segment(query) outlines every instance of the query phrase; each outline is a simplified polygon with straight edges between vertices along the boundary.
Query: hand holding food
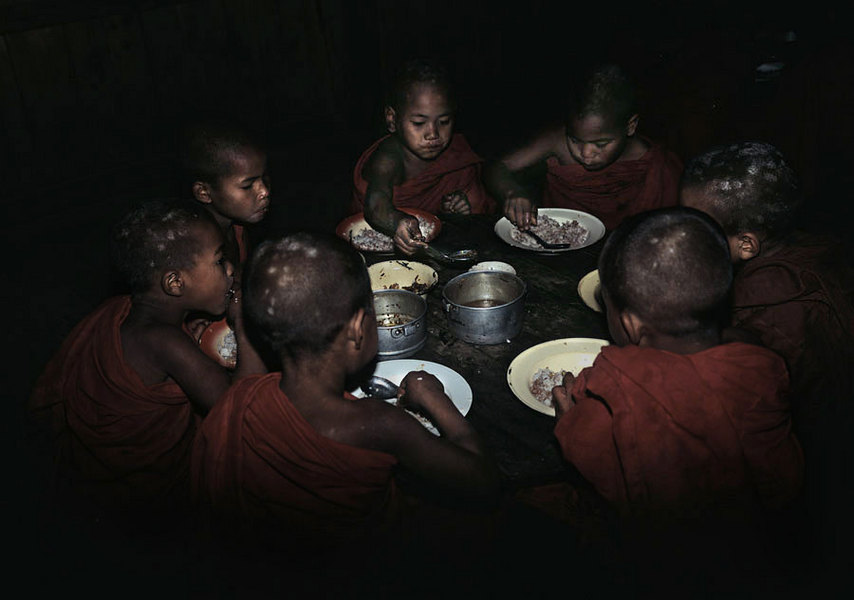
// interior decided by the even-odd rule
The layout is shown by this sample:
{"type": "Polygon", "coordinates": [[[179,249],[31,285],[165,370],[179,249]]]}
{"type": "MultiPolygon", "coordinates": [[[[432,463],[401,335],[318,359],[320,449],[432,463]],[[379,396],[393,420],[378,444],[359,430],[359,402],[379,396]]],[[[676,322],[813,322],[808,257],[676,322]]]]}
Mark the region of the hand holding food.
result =
{"type": "Polygon", "coordinates": [[[405,376],[400,385],[401,391],[398,403],[401,407],[430,412],[430,407],[440,403],[452,403],[444,391],[444,386],[436,376],[422,370],[423,371],[412,371],[405,376]]]}
{"type": "Polygon", "coordinates": [[[446,213],[459,214],[471,214],[471,207],[467,197],[466,193],[460,190],[457,190],[444,196],[442,201],[441,210],[446,213]]]}
{"type": "Polygon", "coordinates": [[[571,390],[575,381],[575,377],[572,373],[568,372],[564,375],[562,384],[553,388],[552,393],[556,417],[559,420],[563,414],[571,409],[574,405],[571,395],[571,390]]]}
{"type": "Polygon", "coordinates": [[[533,226],[537,225],[537,212],[531,201],[527,198],[519,196],[514,196],[506,200],[504,204],[504,213],[507,219],[511,221],[519,229],[524,231],[533,226]]]}
{"type": "Polygon", "coordinates": [[[405,216],[400,219],[397,226],[394,237],[394,243],[401,251],[408,255],[412,255],[418,250],[427,246],[426,242],[420,228],[418,219],[411,216],[405,216]]]}

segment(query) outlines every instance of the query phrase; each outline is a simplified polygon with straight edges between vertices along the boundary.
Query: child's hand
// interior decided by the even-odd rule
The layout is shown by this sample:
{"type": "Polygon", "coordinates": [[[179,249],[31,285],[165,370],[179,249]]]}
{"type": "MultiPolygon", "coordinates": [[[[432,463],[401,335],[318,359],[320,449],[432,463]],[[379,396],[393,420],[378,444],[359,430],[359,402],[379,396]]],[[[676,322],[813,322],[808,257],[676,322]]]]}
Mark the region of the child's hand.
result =
{"type": "Polygon", "coordinates": [[[537,211],[530,200],[524,197],[515,196],[506,200],[504,204],[504,211],[505,217],[509,220],[519,229],[524,231],[537,224],[537,211]]]}
{"type": "Polygon", "coordinates": [[[411,216],[400,218],[394,236],[394,243],[402,252],[408,255],[412,255],[418,250],[427,246],[420,229],[418,219],[411,216]]]}
{"type": "Polygon", "coordinates": [[[440,380],[433,375],[424,371],[414,371],[407,374],[401,382],[398,403],[402,408],[423,409],[430,413],[430,406],[438,402],[451,402],[444,392],[444,387],[440,380]]]}
{"type": "Polygon", "coordinates": [[[207,317],[199,317],[188,320],[186,324],[187,329],[194,340],[199,343],[204,332],[210,325],[212,321],[207,317]]]}
{"type": "Polygon", "coordinates": [[[441,210],[446,213],[459,214],[471,214],[471,207],[466,194],[460,190],[456,190],[444,196],[441,205],[441,210]]]}
{"type": "Polygon", "coordinates": [[[567,372],[564,376],[563,385],[554,387],[552,391],[553,402],[556,415],[556,420],[558,420],[575,405],[570,394],[575,381],[575,376],[571,373],[567,372]]]}
{"type": "Polygon", "coordinates": [[[242,306],[241,302],[242,298],[242,293],[240,289],[232,287],[232,294],[226,310],[226,318],[229,325],[232,329],[236,331],[238,327],[242,325],[242,306]]]}

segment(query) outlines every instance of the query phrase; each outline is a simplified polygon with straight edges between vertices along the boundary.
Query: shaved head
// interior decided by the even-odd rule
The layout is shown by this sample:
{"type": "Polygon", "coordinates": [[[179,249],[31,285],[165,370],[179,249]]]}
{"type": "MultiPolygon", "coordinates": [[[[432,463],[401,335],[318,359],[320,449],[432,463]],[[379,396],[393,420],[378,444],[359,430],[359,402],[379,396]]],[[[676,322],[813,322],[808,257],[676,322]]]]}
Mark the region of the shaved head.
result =
{"type": "Polygon", "coordinates": [[[747,232],[764,234],[770,239],[779,239],[790,233],[796,222],[796,215],[801,203],[801,196],[796,176],[778,149],[768,143],[747,141],[732,144],[717,146],[693,158],[687,163],[682,176],[681,189],[690,189],[701,196],[702,207],[715,216],[729,236],[747,232]]]}
{"type": "Polygon", "coordinates": [[[568,100],[567,111],[567,123],[593,115],[598,115],[611,125],[618,127],[626,125],[631,117],[639,112],[635,85],[626,72],[616,65],[608,64],[595,67],[587,73],[578,85],[573,87],[568,100]]]}
{"type": "Polygon", "coordinates": [[[675,336],[684,336],[720,328],[728,316],[728,297],[732,280],[732,269],[727,241],[720,227],[704,213],[683,206],[646,212],[628,218],[609,236],[599,260],[599,271],[604,291],[617,311],[631,311],[659,332],[675,336]]]}
{"type": "Polygon", "coordinates": [[[244,300],[247,317],[278,355],[287,355],[294,359],[307,354],[319,354],[326,350],[360,307],[369,312],[373,310],[373,299],[368,273],[362,258],[348,243],[336,237],[319,234],[297,233],[276,241],[268,241],[258,247],[250,260],[244,280],[244,300]]]}

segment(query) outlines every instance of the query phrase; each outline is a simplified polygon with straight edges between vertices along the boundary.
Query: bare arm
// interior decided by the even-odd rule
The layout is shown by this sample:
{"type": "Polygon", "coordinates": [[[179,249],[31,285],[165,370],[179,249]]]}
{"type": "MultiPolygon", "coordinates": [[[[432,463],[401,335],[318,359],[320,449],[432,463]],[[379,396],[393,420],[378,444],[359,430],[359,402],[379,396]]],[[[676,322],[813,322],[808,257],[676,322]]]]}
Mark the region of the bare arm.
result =
{"type": "Polygon", "coordinates": [[[526,229],[532,225],[536,225],[536,207],[529,190],[522,183],[519,176],[522,171],[544,161],[558,152],[560,143],[564,143],[562,127],[552,127],[537,135],[524,145],[497,160],[489,161],[485,164],[483,174],[484,185],[493,197],[502,204],[504,215],[521,229],[526,229]]]}
{"type": "Polygon", "coordinates": [[[480,505],[493,505],[498,499],[500,480],[497,466],[479,436],[444,393],[440,382],[433,376],[424,372],[414,372],[407,376],[401,384],[408,400],[401,401],[401,405],[420,409],[427,413],[442,435],[438,437],[429,432],[416,420],[403,411],[390,406],[382,411],[373,430],[374,438],[371,445],[396,456],[403,466],[441,491],[480,505]]]}
{"type": "Polygon", "coordinates": [[[396,246],[405,254],[410,255],[426,245],[421,234],[417,219],[395,208],[393,204],[393,187],[404,180],[404,166],[401,159],[381,145],[374,153],[365,166],[363,175],[367,183],[365,202],[365,219],[371,227],[393,238],[396,246]]]}

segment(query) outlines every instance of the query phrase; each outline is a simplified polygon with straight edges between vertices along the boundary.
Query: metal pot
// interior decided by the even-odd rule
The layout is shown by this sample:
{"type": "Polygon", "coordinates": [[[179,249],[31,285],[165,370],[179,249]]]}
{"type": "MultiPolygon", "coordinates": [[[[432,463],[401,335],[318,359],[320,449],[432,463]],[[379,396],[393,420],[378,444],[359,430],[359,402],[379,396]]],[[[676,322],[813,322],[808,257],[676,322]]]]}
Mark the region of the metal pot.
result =
{"type": "Polygon", "coordinates": [[[450,280],[443,289],[443,308],[447,315],[450,328],[456,337],[470,343],[484,345],[496,344],[504,342],[516,336],[521,330],[524,314],[524,302],[527,292],[526,283],[511,273],[496,271],[486,271],[474,272],[470,271],[457,276],[450,280]]]}
{"type": "Polygon", "coordinates": [[[374,306],[378,324],[378,360],[396,359],[409,357],[423,347],[427,339],[426,317],[427,305],[425,299],[418,294],[407,290],[378,290],[373,293],[374,306]]]}

